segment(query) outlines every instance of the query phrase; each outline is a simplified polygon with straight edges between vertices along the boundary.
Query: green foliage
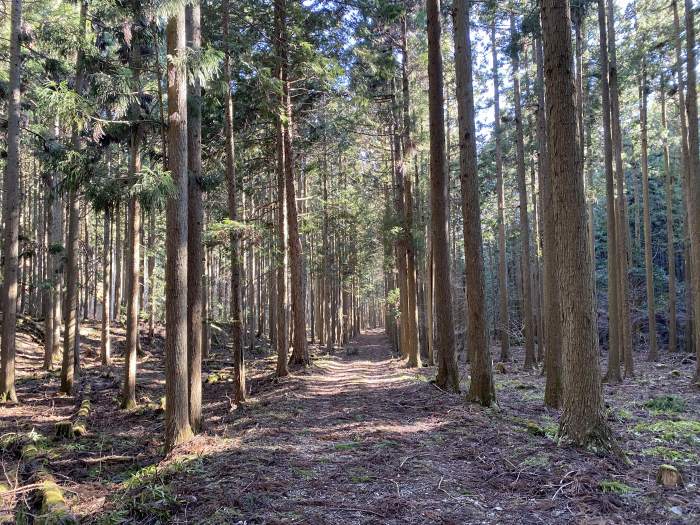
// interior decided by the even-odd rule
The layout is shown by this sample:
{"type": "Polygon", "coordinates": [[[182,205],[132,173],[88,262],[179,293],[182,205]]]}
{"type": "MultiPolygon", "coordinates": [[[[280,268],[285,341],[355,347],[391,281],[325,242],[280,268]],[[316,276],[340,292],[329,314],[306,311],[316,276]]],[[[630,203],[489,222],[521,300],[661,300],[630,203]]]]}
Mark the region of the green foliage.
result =
{"type": "Polygon", "coordinates": [[[656,413],[683,413],[686,409],[686,402],[682,399],[676,396],[670,395],[664,395],[656,397],[650,399],[644,403],[645,407],[656,413]]]}
{"type": "Polygon", "coordinates": [[[668,461],[677,463],[684,462],[698,462],[698,455],[694,453],[678,450],[663,446],[656,446],[644,450],[642,454],[646,456],[658,457],[668,461]]]}
{"type": "Polygon", "coordinates": [[[624,495],[632,493],[634,489],[624,483],[614,480],[602,480],[599,484],[600,490],[604,493],[611,493],[620,495],[624,495]]]}

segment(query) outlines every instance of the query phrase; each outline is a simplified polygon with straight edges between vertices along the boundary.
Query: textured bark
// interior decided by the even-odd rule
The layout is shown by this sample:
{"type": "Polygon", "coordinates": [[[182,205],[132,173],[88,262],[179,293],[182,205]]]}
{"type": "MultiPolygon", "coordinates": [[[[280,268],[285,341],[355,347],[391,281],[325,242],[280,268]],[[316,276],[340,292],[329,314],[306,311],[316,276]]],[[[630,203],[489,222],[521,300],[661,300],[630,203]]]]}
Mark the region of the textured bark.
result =
{"type": "MultiPolygon", "coordinates": [[[[78,359],[79,330],[77,317],[78,311],[79,279],[78,270],[80,211],[80,203],[77,189],[74,184],[68,191],[68,227],[66,265],[66,285],[64,323],[63,353],[60,392],[71,395],[75,378],[75,364],[78,359]]],[[[84,87],[84,75],[83,52],[79,47],[76,60],[75,90],[81,94],[84,87]]],[[[87,0],[82,0],[80,9],[79,24],[82,39],[84,35],[87,12],[87,0]]],[[[75,151],[79,151],[82,145],[78,128],[74,124],[71,139],[71,146],[75,151]]]]}
{"type": "Polygon", "coordinates": [[[500,122],[501,118],[500,111],[500,102],[497,43],[496,38],[496,24],[495,19],[491,27],[492,72],[494,91],[494,130],[495,152],[497,199],[498,210],[497,217],[498,241],[498,299],[499,309],[497,325],[498,336],[501,346],[500,361],[507,361],[510,356],[508,294],[507,282],[508,283],[506,253],[504,205],[504,192],[500,122]]]}
{"type": "MultiPolygon", "coordinates": [[[[682,47],[680,21],[677,0],[672,0],[671,5],[673,10],[675,41],[676,74],[681,134],[681,182],[684,204],[685,217],[684,226],[684,253],[686,281],[692,279],[692,264],[690,264],[688,203],[689,192],[690,155],[688,137],[688,127],[684,86],[682,47]]],[[[691,287],[686,287],[687,307],[691,315],[687,315],[686,336],[687,346],[691,351],[693,338],[692,331],[692,314],[693,308],[691,287]]]]}
{"type": "Polygon", "coordinates": [[[666,101],[666,78],[662,72],[659,92],[661,107],[662,145],[664,160],[664,170],[666,182],[666,221],[668,276],[668,329],[669,333],[668,348],[669,352],[675,352],[677,348],[677,321],[676,298],[677,294],[676,285],[676,270],[675,266],[676,256],[674,226],[673,196],[674,190],[674,178],[670,163],[670,151],[668,141],[668,135],[666,101]]]}
{"type": "Polygon", "coordinates": [[[620,354],[624,363],[624,377],[634,377],[634,371],[632,351],[632,329],[630,309],[628,273],[629,273],[629,231],[627,213],[627,205],[624,184],[624,172],[622,158],[622,135],[620,119],[620,110],[618,78],[616,59],[615,27],[613,14],[614,0],[607,0],[607,40],[609,55],[609,80],[611,123],[611,130],[615,168],[615,174],[617,195],[616,214],[616,225],[618,250],[617,254],[618,266],[618,299],[620,327],[619,332],[619,340],[620,354]]]}
{"type": "Polygon", "coordinates": [[[114,295],[114,300],[112,312],[112,318],[118,323],[120,322],[121,304],[122,274],[122,255],[123,251],[121,211],[119,203],[117,203],[115,207],[115,233],[114,252],[115,262],[114,295]]]}
{"type": "MultiPolygon", "coordinates": [[[[405,211],[404,218],[404,233],[406,240],[406,260],[408,303],[408,323],[411,336],[411,344],[409,348],[408,367],[421,367],[417,302],[418,298],[416,268],[416,249],[413,237],[413,208],[414,208],[412,183],[410,174],[406,173],[404,188],[405,211]]],[[[402,153],[405,167],[405,161],[414,155],[415,148],[411,136],[410,101],[409,79],[408,75],[409,61],[407,38],[407,18],[404,14],[401,21],[401,30],[402,110],[403,122],[402,145],[402,153]]]]}
{"type": "MultiPolygon", "coordinates": [[[[202,359],[202,287],[204,272],[202,239],[203,225],[202,163],[201,122],[201,88],[199,79],[195,78],[191,82],[188,92],[188,166],[189,173],[188,190],[188,275],[187,292],[188,314],[188,367],[189,413],[190,425],[195,433],[201,429],[202,415],[202,385],[201,381],[202,359]]],[[[201,9],[200,2],[196,1],[186,7],[186,26],[188,45],[193,51],[201,50],[201,9]]]]}
{"type": "MultiPolygon", "coordinates": [[[[520,87],[520,61],[518,49],[512,49],[514,107],[516,131],[516,166],[519,202],[522,290],[525,340],[525,359],[523,367],[526,371],[532,369],[536,364],[535,345],[534,341],[535,325],[533,314],[533,294],[530,259],[530,230],[528,210],[523,122],[520,87]]],[[[510,18],[511,40],[515,43],[515,17],[511,12],[510,18]]]]}
{"type": "MultiPolygon", "coordinates": [[[[288,375],[287,359],[288,355],[287,304],[287,269],[288,265],[287,256],[287,221],[285,187],[285,170],[286,158],[284,144],[284,136],[282,106],[280,105],[276,123],[277,159],[277,211],[276,215],[277,233],[277,308],[276,316],[277,322],[276,338],[277,342],[277,355],[276,376],[281,377],[288,375]]],[[[276,71],[276,77],[281,83],[283,79],[283,40],[285,33],[286,13],[284,9],[285,5],[282,1],[276,0],[274,4],[276,71]]]]}
{"type": "Polygon", "coordinates": [[[555,221],[552,182],[550,170],[544,84],[544,71],[542,42],[538,40],[536,46],[537,83],[536,88],[538,100],[537,112],[538,180],[540,186],[542,215],[543,291],[543,305],[546,379],[544,404],[553,408],[559,408],[562,401],[561,366],[561,342],[562,334],[559,283],[558,284],[556,255],[557,243],[555,236],[555,221]]]}
{"type": "MultiPolygon", "coordinates": [[[[696,70],[695,39],[694,10],[691,0],[685,0],[686,50],[687,78],[687,90],[686,105],[688,128],[688,135],[689,159],[687,176],[688,180],[687,188],[689,192],[686,201],[687,205],[688,227],[690,240],[691,284],[691,291],[693,314],[697,315],[700,311],[700,143],[698,132],[697,83],[696,70]]],[[[696,371],[692,382],[700,384],[700,322],[694,317],[693,322],[694,337],[693,341],[697,357],[696,362],[696,371]]]]}
{"type": "Polygon", "coordinates": [[[110,331],[111,327],[110,302],[111,282],[111,235],[112,217],[110,209],[108,207],[104,212],[103,237],[102,286],[102,308],[101,331],[101,362],[103,366],[111,366],[111,335],[110,331]]]}
{"type": "Polygon", "coordinates": [[[646,286],[649,339],[649,351],[647,357],[648,361],[656,361],[658,357],[655,305],[653,273],[652,245],[651,230],[649,184],[648,151],[647,96],[646,59],[642,57],[642,70],[640,80],[640,103],[641,153],[643,208],[644,236],[644,251],[646,286]]]}
{"type": "Polygon", "coordinates": [[[192,430],[189,421],[187,358],[187,261],[188,227],[187,215],[188,203],[187,142],[187,103],[186,72],[184,68],[184,55],[186,51],[185,8],[183,3],[167,22],[167,51],[175,59],[168,63],[168,163],[177,194],[168,199],[166,215],[166,266],[165,270],[166,324],[165,356],[166,396],[165,425],[165,450],[169,450],[192,437],[192,430]]]}
{"type": "Polygon", "coordinates": [[[453,391],[459,391],[459,378],[456,361],[455,342],[450,275],[449,247],[447,229],[447,195],[448,183],[445,148],[444,96],[443,89],[443,64],[440,46],[441,31],[440,4],[439,0],[426,0],[428,44],[428,71],[429,87],[428,92],[430,139],[430,184],[431,232],[433,247],[435,280],[434,285],[436,343],[438,359],[437,385],[453,391]]]}
{"type": "MultiPolygon", "coordinates": [[[[607,239],[608,291],[609,317],[608,366],[605,378],[606,382],[615,383],[621,382],[620,366],[621,344],[619,294],[619,246],[617,239],[616,205],[614,191],[613,156],[610,105],[610,92],[608,75],[604,74],[601,78],[601,88],[603,124],[604,160],[606,179],[607,211],[607,239]]],[[[601,70],[605,72],[609,71],[608,58],[607,29],[605,4],[604,0],[598,0],[598,15],[600,38],[600,54],[601,70]]]]}
{"type": "MultiPolygon", "coordinates": [[[[234,402],[239,403],[245,401],[246,395],[246,385],[243,340],[243,321],[241,307],[241,266],[240,233],[234,228],[230,236],[231,294],[232,348],[234,365],[234,402]]],[[[229,28],[229,0],[224,0],[222,4],[222,19],[225,55],[224,64],[224,80],[227,87],[225,98],[226,168],[226,175],[229,219],[235,224],[238,218],[237,196],[235,162],[235,147],[233,131],[233,101],[231,93],[231,75],[230,52],[228,44],[229,28]]]]}
{"type": "Polygon", "coordinates": [[[20,195],[19,191],[20,169],[20,131],[21,69],[20,42],[22,7],[22,0],[11,0],[9,89],[7,115],[8,122],[7,133],[7,156],[4,176],[3,191],[4,195],[3,208],[4,224],[2,306],[3,319],[2,324],[0,386],[0,401],[17,401],[15,385],[16,325],[16,315],[18,284],[19,228],[19,215],[20,195]]]}
{"type": "MultiPolygon", "coordinates": [[[[128,226],[127,242],[129,247],[126,263],[126,301],[127,305],[124,380],[121,404],[122,408],[133,409],[137,405],[135,393],[137,364],[137,356],[139,333],[139,262],[140,248],[138,235],[141,225],[141,207],[137,197],[133,195],[129,201],[128,226]]],[[[130,167],[130,175],[135,178],[141,169],[139,132],[135,131],[132,136],[130,167]]]]}
{"type": "Polygon", "coordinates": [[[485,285],[477,160],[472,64],[472,56],[469,13],[471,2],[467,0],[456,0],[452,10],[454,29],[456,84],[458,107],[460,163],[460,177],[464,234],[464,240],[466,291],[466,318],[467,334],[466,338],[471,366],[471,379],[468,398],[485,406],[490,406],[496,399],[491,363],[489,339],[487,328],[487,312],[485,296],[485,285]]]}
{"type": "Polygon", "coordinates": [[[309,364],[309,355],[307,346],[303,276],[303,263],[301,242],[299,232],[297,206],[296,201],[294,159],[292,139],[292,108],[290,88],[290,83],[288,77],[288,48],[286,18],[286,0],[275,0],[275,6],[280,5],[282,24],[280,48],[282,52],[281,61],[282,97],[280,102],[283,121],[282,130],[285,162],[284,166],[287,227],[288,231],[287,240],[287,246],[289,257],[291,307],[291,317],[293,325],[293,345],[290,363],[305,366],[309,364]]]}
{"type": "Polygon", "coordinates": [[[610,432],[604,419],[602,392],[598,359],[597,331],[592,292],[591,258],[587,238],[587,215],[580,156],[577,150],[575,93],[572,70],[571,25],[568,0],[542,0],[540,7],[544,45],[544,65],[547,100],[549,166],[553,185],[556,231],[558,273],[561,292],[563,374],[563,409],[560,425],[560,434],[578,446],[596,445],[609,446],[610,432]]]}
{"type": "MultiPolygon", "coordinates": [[[[137,405],[135,393],[137,364],[137,353],[139,349],[139,311],[140,251],[141,207],[137,196],[133,195],[129,198],[127,222],[127,232],[125,240],[127,245],[125,274],[126,284],[126,291],[125,295],[127,311],[126,324],[126,337],[124,379],[121,403],[122,408],[133,409],[137,405]]],[[[132,123],[131,129],[128,176],[131,181],[136,181],[140,175],[141,169],[141,147],[144,137],[145,129],[138,123],[132,123]]],[[[131,48],[130,65],[133,77],[133,88],[135,92],[141,93],[140,72],[142,66],[141,53],[141,39],[135,39],[132,43],[131,48]]],[[[138,102],[132,104],[130,113],[137,116],[140,110],[138,102]]],[[[135,8],[135,16],[138,16],[138,8],[135,8]]]]}

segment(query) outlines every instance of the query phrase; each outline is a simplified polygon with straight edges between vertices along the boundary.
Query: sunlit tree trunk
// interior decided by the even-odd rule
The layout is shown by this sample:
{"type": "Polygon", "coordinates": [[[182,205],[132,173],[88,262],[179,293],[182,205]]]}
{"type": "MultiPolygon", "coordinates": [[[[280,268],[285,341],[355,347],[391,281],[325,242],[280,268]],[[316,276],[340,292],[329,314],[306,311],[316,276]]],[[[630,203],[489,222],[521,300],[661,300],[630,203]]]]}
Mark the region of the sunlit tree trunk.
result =
{"type": "MultiPolygon", "coordinates": [[[[187,293],[188,313],[188,367],[189,413],[190,424],[194,432],[201,430],[202,413],[202,385],[201,380],[202,358],[202,286],[204,275],[202,236],[203,228],[202,176],[201,105],[201,88],[199,79],[195,77],[190,84],[188,94],[188,167],[189,171],[188,192],[188,275],[187,293]]],[[[201,49],[201,9],[199,0],[186,7],[186,26],[188,45],[195,53],[201,49]]]]}
{"type": "MultiPolygon", "coordinates": [[[[691,0],[685,0],[686,50],[687,78],[687,90],[686,105],[688,129],[689,163],[687,175],[688,181],[687,211],[690,242],[691,282],[693,309],[694,316],[700,312],[700,147],[698,133],[698,121],[695,42],[694,7],[691,0]]],[[[693,379],[693,383],[700,383],[700,322],[694,317],[693,322],[695,352],[697,356],[696,363],[696,371],[693,379]]]]}
{"type": "Polygon", "coordinates": [[[3,317],[2,326],[0,383],[0,401],[17,401],[15,386],[16,320],[19,242],[19,213],[20,197],[19,190],[20,168],[20,125],[21,75],[20,36],[22,21],[22,0],[12,0],[10,18],[10,50],[9,89],[7,113],[8,124],[7,131],[7,155],[3,187],[4,198],[3,205],[4,226],[3,261],[2,310],[3,317]]]}
{"type": "MultiPolygon", "coordinates": [[[[79,286],[78,265],[80,213],[80,204],[77,187],[73,186],[68,190],[68,227],[66,265],[66,288],[64,322],[63,357],[62,362],[60,392],[67,394],[72,394],[75,377],[75,363],[77,359],[76,351],[79,339],[78,316],[78,302],[79,286]]],[[[82,93],[84,85],[83,49],[79,47],[76,60],[76,69],[75,88],[78,93],[82,93]]],[[[84,37],[87,12],[87,0],[82,0],[80,9],[79,24],[82,39],[84,37]]],[[[71,146],[76,152],[82,148],[79,128],[75,124],[72,131],[71,146]]]]}
{"type": "Polygon", "coordinates": [[[587,214],[581,167],[581,158],[577,148],[574,82],[572,71],[571,24],[568,0],[541,0],[540,7],[544,45],[544,68],[546,81],[549,166],[553,185],[558,274],[561,291],[563,376],[563,409],[560,425],[561,435],[580,446],[594,444],[609,447],[610,433],[604,418],[602,392],[598,359],[597,325],[594,308],[590,251],[588,247],[587,214]]]}
{"type": "Polygon", "coordinates": [[[485,298],[485,285],[478,176],[472,65],[472,57],[469,10],[471,4],[470,0],[456,0],[452,10],[454,29],[456,88],[458,107],[460,163],[460,176],[464,238],[466,290],[466,321],[467,333],[466,337],[471,367],[471,379],[468,398],[488,407],[495,402],[495,389],[492,373],[490,348],[487,327],[487,310],[485,298]]]}
{"type": "Polygon", "coordinates": [[[165,270],[166,320],[165,358],[166,396],[165,427],[165,448],[167,452],[193,435],[189,420],[187,356],[187,261],[188,223],[187,219],[188,201],[187,142],[187,82],[184,61],[186,50],[185,10],[184,4],[177,8],[167,23],[167,50],[172,59],[168,64],[168,162],[176,193],[168,199],[166,218],[166,266],[165,270]]]}
{"type": "Polygon", "coordinates": [[[433,245],[435,279],[434,286],[436,344],[438,351],[438,370],[436,382],[440,386],[453,391],[459,391],[459,378],[455,350],[455,341],[450,274],[450,259],[447,229],[447,197],[448,183],[445,148],[444,96],[443,89],[443,64],[440,43],[441,35],[440,0],[426,0],[428,44],[428,71],[429,87],[428,92],[430,139],[430,193],[431,215],[431,234],[433,245]]]}

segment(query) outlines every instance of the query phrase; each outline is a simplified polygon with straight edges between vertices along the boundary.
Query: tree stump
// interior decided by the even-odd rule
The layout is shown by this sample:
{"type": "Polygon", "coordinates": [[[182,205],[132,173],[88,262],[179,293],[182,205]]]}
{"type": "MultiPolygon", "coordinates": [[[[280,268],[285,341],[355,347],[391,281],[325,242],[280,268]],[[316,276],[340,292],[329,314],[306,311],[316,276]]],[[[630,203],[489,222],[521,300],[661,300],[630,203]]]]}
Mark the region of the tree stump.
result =
{"type": "Polygon", "coordinates": [[[681,473],[679,472],[677,468],[671,465],[664,464],[660,466],[657,475],[656,481],[665,487],[670,488],[680,487],[683,486],[683,481],[681,473]]]}

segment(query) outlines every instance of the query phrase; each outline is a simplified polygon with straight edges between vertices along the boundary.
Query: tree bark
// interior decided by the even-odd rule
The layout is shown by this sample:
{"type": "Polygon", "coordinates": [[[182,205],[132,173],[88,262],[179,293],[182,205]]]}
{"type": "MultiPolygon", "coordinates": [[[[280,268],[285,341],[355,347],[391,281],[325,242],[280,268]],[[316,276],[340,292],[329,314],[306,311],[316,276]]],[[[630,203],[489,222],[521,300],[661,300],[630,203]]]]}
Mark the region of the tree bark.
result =
{"type": "Polygon", "coordinates": [[[670,151],[668,141],[668,131],[666,105],[666,86],[665,75],[661,72],[660,91],[662,135],[662,146],[664,158],[664,169],[666,180],[666,222],[667,244],[668,276],[668,300],[669,304],[668,323],[669,338],[668,347],[669,352],[675,352],[677,348],[677,319],[676,302],[677,298],[676,283],[676,270],[675,266],[676,258],[674,226],[673,198],[674,190],[674,178],[670,163],[670,151]]]}
{"type": "Polygon", "coordinates": [[[436,325],[436,343],[438,354],[438,370],[436,382],[440,386],[456,392],[459,391],[459,378],[456,360],[454,327],[450,275],[450,258],[447,229],[447,198],[448,182],[445,149],[444,97],[443,86],[443,63],[440,45],[441,33],[440,0],[426,0],[428,44],[428,71],[429,87],[428,91],[430,142],[430,182],[431,232],[433,247],[435,279],[434,284],[435,315],[436,325]]]}
{"type": "Polygon", "coordinates": [[[4,199],[3,206],[4,224],[2,306],[3,319],[2,324],[0,390],[0,401],[17,402],[15,383],[16,327],[16,317],[18,277],[19,237],[19,213],[20,197],[19,190],[20,168],[20,131],[21,73],[20,38],[22,19],[22,0],[12,0],[10,8],[11,12],[9,86],[7,116],[8,120],[7,137],[7,155],[3,187],[4,199]]]}
{"type": "Polygon", "coordinates": [[[188,204],[187,142],[187,82],[184,61],[186,50],[185,8],[183,3],[170,18],[167,25],[167,50],[173,60],[168,63],[168,139],[169,167],[177,193],[167,200],[166,235],[166,334],[165,347],[166,405],[165,418],[165,450],[169,451],[192,436],[192,431],[189,421],[187,358],[187,261],[188,226],[187,216],[188,204]]]}
{"type": "MultiPolygon", "coordinates": [[[[534,340],[535,325],[533,315],[533,292],[531,276],[530,255],[530,230],[527,205],[528,205],[526,176],[524,138],[522,115],[520,85],[520,65],[519,50],[514,48],[511,51],[512,55],[514,106],[516,130],[516,168],[518,184],[520,228],[522,290],[525,337],[525,359],[523,368],[530,371],[536,364],[536,360],[534,340]]],[[[515,46],[515,16],[511,12],[510,19],[512,45],[515,46]]]]}
{"type": "Polygon", "coordinates": [[[649,361],[658,361],[658,355],[654,290],[650,207],[648,162],[647,103],[647,84],[646,59],[642,57],[642,69],[640,79],[640,103],[641,153],[643,208],[644,236],[644,251],[646,286],[649,339],[649,351],[647,357],[649,361]]]}
{"type": "Polygon", "coordinates": [[[460,163],[460,176],[464,238],[466,293],[466,337],[471,367],[471,379],[468,398],[485,406],[490,406],[496,399],[491,363],[490,347],[487,326],[487,312],[485,296],[485,284],[477,160],[472,63],[472,56],[469,13],[471,5],[471,0],[456,0],[452,10],[454,30],[456,85],[458,108],[460,163]]]}
{"type": "Polygon", "coordinates": [[[614,191],[613,156],[610,104],[610,97],[608,51],[605,0],[598,0],[598,15],[600,39],[600,51],[601,71],[607,72],[601,76],[601,87],[603,123],[604,161],[606,180],[607,210],[607,233],[608,295],[608,366],[605,378],[606,382],[617,383],[621,381],[620,367],[621,345],[619,291],[619,265],[620,261],[619,246],[617,239],[617,215],[614,191]]]}
{"type": "MultiPolygon", "coordinates": [[[[189,173],[188,190],[188,274],[187,292],[188,314],[188,368],[189,414],[190,424],[194,432],[200,432],[202,420],[202,385],[201,381],[202,359],[202,287],[204,271],[202,238],[203,222],[201,116],[201,88],[199,79],[195,77],[191,82],[188,92],[188,166],[189,173]]],[[[195,53],[201,49],[201,6],[198,0],[186,7],[186,26],[188,45],[195,53]]]]}
{"type": "Polygon", "coordinates": [[[572,64],[570,7],[568,0],[542,0],[540,7],[544,45],[544,65],[547,100],[549,166],[553,187],[556,230],[558,274],[561,291],[563,378],[563,409],[560,425],[560,434],[578,446],[601,445],[607,449],[610,445],[610,431],[604,419],[602,392],[598,359],[597,331],[592,290],[591,254],[588,247],[587,216],[580,155],[577,149],[576,124],[576,110],[572,64]]]}
{"type": "Polygon", "coordinates": [[[510,357],[508,294],[508,278],[507,274],[504,206],[503,168],[500,121],[500,103],[497,42],[496,37],[496,24],[495,19],[491,26],[492,70],[494,93],[494,130],[497,200],[498,207],[497,218],[498,240],[498,299],[499,309],[497,327],[498,336],[501,346],[500,361],[507,361],[510,357]]]}
{"type": "MultiPolygon", "coordinates": [[[[687,173],[688,179],[687,187],[689,191],[686,202],[688,207],[688,226],[690,241],[691,281],[693,316],[700,314],[700,145],[700,140],[698,136],[698,121],[695,42],[694,7],[691,0],[685,0],[686,50],[687,76],[687,90],[686,105],[688,128],[689,164],[687,173]]],[[[693,322],[694,336],[693,340],[697,357],[696,362],[696,371],[693,379],[694,383],[700,384],[700,322],[694,317],[693,322]]]]}
{"type": "Polygon", "coordinates": [[[102,309],[101,332],[101,364],[106,367],[111,366],[111,348],[110,319],[111,321],[110,308],[111,276],[111,231],[112,215],[109,207],[104,210],[103,241],[103,260],[102,269],[103,273],[102,286],[102,309]]]}

